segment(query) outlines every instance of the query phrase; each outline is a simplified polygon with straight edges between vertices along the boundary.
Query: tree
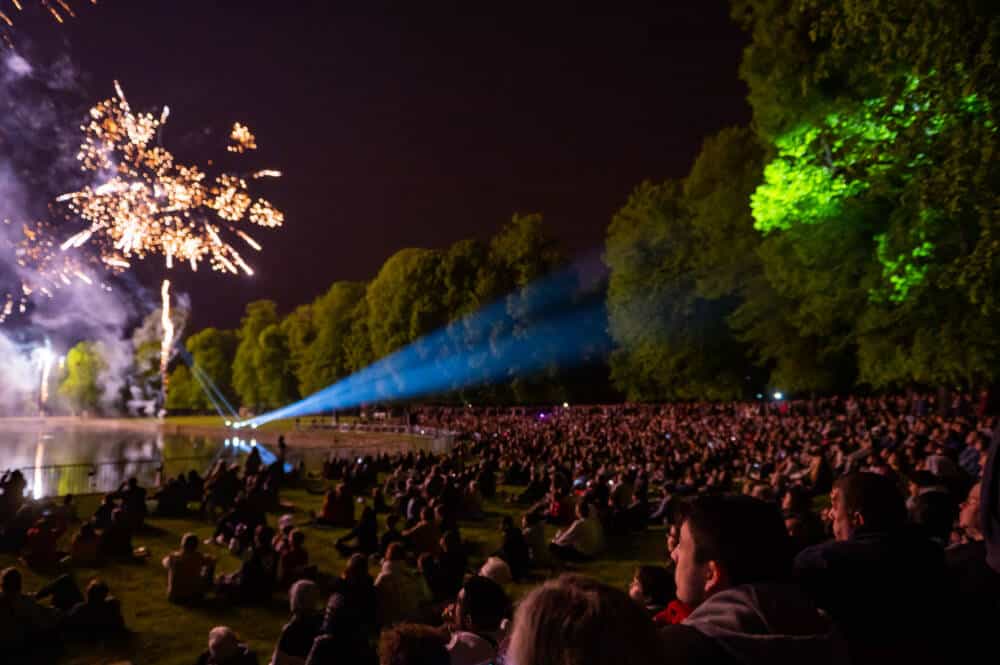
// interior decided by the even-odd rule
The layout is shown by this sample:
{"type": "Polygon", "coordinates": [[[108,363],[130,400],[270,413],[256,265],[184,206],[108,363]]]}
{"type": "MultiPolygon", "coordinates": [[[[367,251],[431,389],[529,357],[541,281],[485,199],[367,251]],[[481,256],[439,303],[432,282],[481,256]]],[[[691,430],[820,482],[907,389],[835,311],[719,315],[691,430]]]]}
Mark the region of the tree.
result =
{"type": "Polygon", "coordinates": [[[295,309],[281,321],[281,331],[287,343],[290,360],[290,367],[296,381],[296,391],[299,396],[304,396],[313,391],[306,390],[304,378],[309,371],[310,356],[317,333],[316,323],[314,319],[314,311],[315,303],[302,305],[295,309]]]}
{"type": "Polygon", "coordinates": [[[75,411],[95,411],[99,408],[102,392],[99,381],[99,377],[107,365],[101,354],[100,346],[93,342],[80,342],[69,350],[66,357],[66,374],[59,387],[59,394],[64,397],[75,411]]]}
{"type": "Polygon", "coordinates": [[[238,333],[238,344],[233,363],[233,385],[243,407],[254,410],[259,409],[266,401],[259,376],[260,368],[256,363],[261,356],[260,336],[268,326],[279,324],[276,302],[268,300],[261,300],[248,303],[238,333]]]}
{"type": "MultiPolygon", "coordinates": [[[[210,327],[190,336],[185,342],[185,346],[192,362],[215,387],[230,404],[235,404],[238,400],[233,385],[233,370],[238,342],[237,332],[210,327]]],[[[215,408],[203,389],[199,386],[197,392],[191,395],[192,402],[190,408],[200,410],[207,410],[215,408]]]]}
{"type": "MultiPolygon", "coordinates": [[[[314,332],[313,339],[305,349],[302,361],[296,371],[301,394],[305,396],[317,391],[348,375],[354,368],[350,355],[353,331],[357,318],[362,311],[359,307],[365,296],[365,284],[358,282],[335,282],[326,293],[315,300],[311,306],[311,325],[314,332]]],[[[296,348],[290,333],[290,347],[296,348]]]]}
{"type": "Polygon", "coordinates": [[[298,395],[291,356],[287,337],[278,323],[274,323],[264,328],[260,333],[254,359],[257,375],[257,387],[259,400],[262,405],[269,408],[278,408],[295,400],[298,395]]]}
{"type": "Polygon", "coordinates": [[[193,377],[186,364],[181,363],[176,366],[169,376],[170,389],[167,396],[166,406],[167,410],[200,410],[206,408],[206,400],[201,387],[193,377]]]}

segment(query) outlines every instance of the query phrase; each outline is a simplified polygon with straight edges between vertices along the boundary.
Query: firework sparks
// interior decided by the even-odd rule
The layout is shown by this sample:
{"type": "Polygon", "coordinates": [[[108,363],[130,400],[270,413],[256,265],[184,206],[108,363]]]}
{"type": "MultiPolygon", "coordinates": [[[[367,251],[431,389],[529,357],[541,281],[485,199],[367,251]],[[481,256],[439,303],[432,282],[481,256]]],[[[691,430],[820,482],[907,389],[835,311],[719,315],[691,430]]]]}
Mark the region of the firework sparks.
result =
{"type": "Polygon", "coordinates": [[[162,391],[165,401],[168,385],[168,369],[174,338],[175,328],[171,317],[170,298],[170,280],[163,280],[161,287],[162,308],[161,311],[161,323],[163,330],[163,338],[161,344],[160,368],[162,391]]]}
{"type": "Polygon", "coordinates": [[[39,396],[40,403],[43,407],[48,401],[49,395],[49,378],[54,359],[50,343],[46,339],[46,346],[41,351],[41,356],[40,360],[41,368],[41,374],[39,396]]]}
{"type": "MultiPolygon", "coordinates": [[[[246,223],[267,228],[281,227],[285,216],[264,198],[252,198],[246,178],[230,173],[222,173],[209,182],[207,174],[198,167],[178,164],[173,155],[155,142],[169,115],[166,107],[159,116],[133,112],[119,84],[115,83],[116,97],[100,102],[90,112],[89,123],[82,127],[85,136],[78,155],[83,170],[112,176],[103,184],[62,195],[58,200],[67,203],[70,210],[90,225],[66,240],[63,249],[76,248],[94,240],[105,254],[114,254],[114,261],[103,259],[112,267],[133,257],[142,259],[151,254],[162,254],[169,269],[177,260],[189,263],[193,271],[205,260],[216,271],[254,273],[235,247],[223,239],[225,233],[233,234],[259,251],[260,245],[236,225],[246,223]]],[[[237,122],[230,137],[232,152],[243,153],[257,148],[256,139],[247,127],[237,122]]],[[[279,171],[265,170],[255,172],[254,177],[280,177],[279,171]]]]}
{"type": "MultiPolygon", "coordinates": [[[[69,0],[37,0],[37,4],[51,15],[55,21],[60,24],[64,23],[66,17],[77,18],[69,0]]],[[[0,27],[10,31],[14,25],[11,12],[3,10],[4,3],[0,1],[0,27]]],[[[8,46],[12,46],[10,38],[6,31],[0,31],[0,42],[8,46]]],[[[23,11],[23,4],[21,0],[9,0],[9,4],[18,12],[23,11]]],[[[90,4],[96,5],[98,0],[90,0],[90,4]]]]}

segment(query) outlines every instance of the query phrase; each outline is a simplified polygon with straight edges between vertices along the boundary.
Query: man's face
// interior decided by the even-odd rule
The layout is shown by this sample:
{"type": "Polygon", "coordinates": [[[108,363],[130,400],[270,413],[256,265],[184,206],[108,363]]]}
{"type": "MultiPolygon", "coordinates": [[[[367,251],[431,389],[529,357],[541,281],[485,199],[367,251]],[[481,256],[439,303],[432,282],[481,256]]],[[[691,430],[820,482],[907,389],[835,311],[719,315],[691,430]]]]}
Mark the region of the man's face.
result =
{"type": "Polygon", "coordinates": [[[688,523],[686,522],[681,526],[678,546],[672,551],[672,557],[676,565],[675,570],[675,581],[677,589],[677,598],[682,602],[693,608],[701,604],[706,598],[707,563],[698,563],[695,558],[695,544],[688,523]]]}
{"type": "Polygon", "coordinates": [[[961,528],[967,531],[974,531],[978,532],[981,527],[980,502],[981,483],[976,483],[970,490],[966,500],[962,503],[959,516],[959,524],[961,528]]]}
{"type": "Polygon", "coordinates": [[[854,529],[850,515],[845,505],[843,496],[839,489],[835,487],[831,493],[831,507],[829,515],[832,523],[835,540],[840,541],[845,541],[849,539],[854,529]]]}

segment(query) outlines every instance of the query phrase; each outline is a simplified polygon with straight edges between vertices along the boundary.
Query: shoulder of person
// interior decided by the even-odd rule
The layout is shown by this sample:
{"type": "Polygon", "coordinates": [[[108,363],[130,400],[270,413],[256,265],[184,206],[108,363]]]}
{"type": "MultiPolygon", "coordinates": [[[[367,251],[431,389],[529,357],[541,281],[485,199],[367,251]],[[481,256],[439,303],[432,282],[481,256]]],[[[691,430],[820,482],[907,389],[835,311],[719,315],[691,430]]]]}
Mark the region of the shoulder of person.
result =
{"type": "Polygon", "coordinates": [[[673,661],[690,665],[725,665],[732,662],[732,658],[712,639],[693,627],[683,624],[664,626],[658,632],[666,653],[671,655],[673,661]]]}

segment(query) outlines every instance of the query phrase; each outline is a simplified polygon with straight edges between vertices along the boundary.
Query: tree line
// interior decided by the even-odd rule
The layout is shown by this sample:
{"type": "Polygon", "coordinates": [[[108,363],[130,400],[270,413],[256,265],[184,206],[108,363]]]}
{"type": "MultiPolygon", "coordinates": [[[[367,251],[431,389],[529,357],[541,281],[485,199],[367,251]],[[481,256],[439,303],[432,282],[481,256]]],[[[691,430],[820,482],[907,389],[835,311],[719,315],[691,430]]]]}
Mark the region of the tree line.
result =
{"type": "MultiPolygon", "coordinates": [[[[606,313],[594,325],[608,331],[614,350],[583,370],[552,366],[536,378],[512,376],[499,384],[455,392],[448,398],[522,402],[625,398],[635,400],[751,398],[766,385],[787,393],[896,389],[911,384],[972,386],[995,382],[1000,358],[1000,264],[997,53],[1000,42],[1000,5],[990,2],[734,0],[731,15],[750,36],[738,70],[747,87],[753,120],[747,127],[729,127],[706,139],[685,178],[639,184],[609,222],[604,247],[607,282],[578,297],[603,299],[606,313]]],[[[563,264],[566,258],[538,215],[516,216],[490,241],[464,240],[442,250],[406,249],[391,256],[369,282],[335,282],[325,294],[283,316],[273,301],[250,302],[238,330],[205,329],[184,340],[190,355],[232,403],[256,410],[282,405],[322,388],[492,302],[508,297],[508,316],[492,330],[462,330],[453,341],[455,352],[519,326],[517,300],[536,279],[563,264]]],[[[211,406],[185,363],[174,365],[168,408],[206,410],[211,406]]]]}

